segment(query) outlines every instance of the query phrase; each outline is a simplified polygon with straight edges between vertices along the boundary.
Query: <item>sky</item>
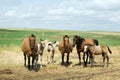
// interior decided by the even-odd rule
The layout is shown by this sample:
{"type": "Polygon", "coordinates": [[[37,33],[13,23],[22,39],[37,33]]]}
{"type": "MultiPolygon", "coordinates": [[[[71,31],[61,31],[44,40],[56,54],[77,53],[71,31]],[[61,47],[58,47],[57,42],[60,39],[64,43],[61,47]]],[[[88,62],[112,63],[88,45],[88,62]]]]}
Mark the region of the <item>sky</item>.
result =
{"type": "Polygon", "coordinates": [[[114,31],[120,31],[120,0],[0,0],[0,28],[33,28],[48,29],[67,30],[95,30],[114,31]]]}

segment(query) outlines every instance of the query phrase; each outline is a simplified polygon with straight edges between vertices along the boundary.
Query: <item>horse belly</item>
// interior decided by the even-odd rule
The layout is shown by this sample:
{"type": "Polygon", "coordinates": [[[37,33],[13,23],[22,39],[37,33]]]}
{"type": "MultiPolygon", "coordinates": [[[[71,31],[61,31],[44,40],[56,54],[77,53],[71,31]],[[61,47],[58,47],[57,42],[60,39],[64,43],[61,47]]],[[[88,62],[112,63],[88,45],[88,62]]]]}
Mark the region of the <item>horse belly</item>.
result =
{"type": "Polygon", "coordinates": [[[98,55],[102,53],[101,47],[100,46],[96,46],[95,49],[95,55],[98,55]]]}

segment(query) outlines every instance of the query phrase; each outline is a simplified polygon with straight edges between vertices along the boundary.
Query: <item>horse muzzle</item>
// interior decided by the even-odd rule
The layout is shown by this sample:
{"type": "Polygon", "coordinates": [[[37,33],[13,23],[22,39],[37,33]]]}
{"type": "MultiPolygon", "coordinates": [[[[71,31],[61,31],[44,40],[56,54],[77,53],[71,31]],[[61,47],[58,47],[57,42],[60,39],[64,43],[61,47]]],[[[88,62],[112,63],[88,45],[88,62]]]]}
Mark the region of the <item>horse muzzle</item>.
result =
{"type": "Polygon", "coordinates": [[[32,45],[31,44],[31,49],[34,49],[36,47],[32,45]]]}
{"type": "Polygon", "coordinates": [[[73,47],[75,47],[75,44],[72,44],[73,47]]]}

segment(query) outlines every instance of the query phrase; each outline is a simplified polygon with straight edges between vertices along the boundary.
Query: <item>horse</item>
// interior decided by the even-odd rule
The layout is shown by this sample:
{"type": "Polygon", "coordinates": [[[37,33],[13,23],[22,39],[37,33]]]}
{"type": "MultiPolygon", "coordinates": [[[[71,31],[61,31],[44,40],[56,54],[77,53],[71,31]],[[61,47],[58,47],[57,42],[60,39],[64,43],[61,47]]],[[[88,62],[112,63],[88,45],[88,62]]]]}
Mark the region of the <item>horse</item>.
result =
{"type": "Polygon", "coordinates": [[[43,53],[45,46],[45,41],[41,39],[40,40],[40,41],[38,45],[38,53],[40,56],[40,60],[41,66],[42,68],[42,59],[43,53]]]}
{"type": "Polygon", "coordinates": [[[37,50],[38,52],[38,47],[36,41],[36,36],[33,34],[30,35],[30,36],[23,39],[21,49],[23,53],[24,57],[24,66],[26,66],[26,55],[28,58],[28,69],[30,69],[30,57],[32,57],[32,68],[33,68],[37,65],[38,57],[37,50]]]}
{"type": "Polygon", "coordinates": [[[67,58],[66,63],[69,64],[69,56],[70,52],[72,52],[73,47],[68,35],[64,35],[62,39],[59,44],[58,48],[61,53],[62,57],[62,64],[64,64],[64,54],[67,53],[67,58]]]}
{"type": "MultiPolygon", "coordinates": [[[[84,51],[84,45],[86,44],[95,45],[99,45],[99,44],[98,40],[94,39],[87,38],[83,38],[77,35],[74,35],[73,40],[73,46],[74,48],[76,44],[76,48],[79,59],[79,64],[81,64],[81,57],[80,53],[84,51]]],[[[88,53],[86,53],[87,55],[86,62],[85,59],[85,53],[83,53],[83,56],[84,66],[86,66],[88,58],[88,53]]],[[[90,63],[90,60],[89,61],[90,63]]]]}
{"type": "Polygon", "coordinates": [[[54,43],[50,42],[47,42],[46,45],[47,54],[47,58],[48,64],[51,63],[55,62],[54,61],[55,48],[56,47],[59,45],[59,41],[55,41],[54,43]]]}
{"type": "Polygon", "coordinates": [[[103,65],[104,67],[105,58],[107,58],[107,66],[108,68],[109,60],[108,51],[111,55],[112,53],[112,52],[108,46],[103,45],[99,46],[91,45],[85,45],[84,48],[84,52],[86,52],[90,54],[91,66],[92,67],[93,67],[94,59],[94,55],[100,55],[101,54],[103,58],[103,65]]]}

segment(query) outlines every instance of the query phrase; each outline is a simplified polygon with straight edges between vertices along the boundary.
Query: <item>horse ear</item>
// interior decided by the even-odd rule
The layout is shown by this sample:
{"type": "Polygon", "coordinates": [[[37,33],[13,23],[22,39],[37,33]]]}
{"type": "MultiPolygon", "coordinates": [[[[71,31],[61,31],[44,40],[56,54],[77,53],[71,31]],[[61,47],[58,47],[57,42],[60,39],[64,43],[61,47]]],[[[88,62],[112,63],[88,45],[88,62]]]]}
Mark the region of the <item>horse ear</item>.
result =
{"type": "Polygon", "coordinates": [[[37,37],[33,34],[31,34],[31,37],[37,37]]]}
{"type": "Polygon", "coordinates": [[[40,41],[43,41],[41,38],[40,41]]]}
{"type": "Polygon", "coordinates": [[[77,36],[78,35],[74,35],[75,39],[77,36]]]}
{"type": "Polygon", "coordinates": [[[67,35],[63,36],[69,38],[69,36],[67,35]]]}
{"type": "Polygon", "coordinates": [[[54,41],[55,44],[57,41],[54,41]]]}

